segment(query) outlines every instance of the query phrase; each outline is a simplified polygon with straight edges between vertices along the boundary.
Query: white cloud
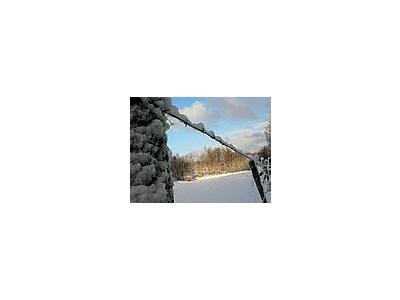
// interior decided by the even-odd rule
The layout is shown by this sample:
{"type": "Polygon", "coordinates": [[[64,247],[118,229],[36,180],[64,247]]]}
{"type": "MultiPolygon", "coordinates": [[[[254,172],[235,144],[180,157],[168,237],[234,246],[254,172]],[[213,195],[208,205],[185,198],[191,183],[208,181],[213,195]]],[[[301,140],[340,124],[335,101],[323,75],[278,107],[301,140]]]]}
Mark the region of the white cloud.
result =
{"type": "Polygon", "coordinates": [[[256,152],[260,150],[264,146],[266,146],[266,140],[265,136],[263,132],[258,130],[254,127],[255,128],[248,128],[234,131],[230,133],[224,137],[227,142],[232,143],[236,147],[246,152],[256,152]]]}
{"type": "Polygon", "coordinates": [[[223,100],[212,100],[210,99],[207,103],[214,106],[220,113],[222,115],[226,118],[232,120],[250,120],[256,118],[255,108],[254,106],[254,102],[247,100],[239,100],[235,98],[226,98],[223,100]]]}
{"type": "MultiPolygon", "coordinates": [[[[189,119],[191,121],[195,123],[204,122],[215,118],[214,112],[207,109],[204,104],[198,101],[195,101],[192,105],[179,110],[180,113],[186,115],[189,119]]],[[[168,118],[170,125],[170,130],[179,129],[177,128],[184,127],[184,124],[176,119],[172,117],[168,116],[167,118],[168,118]]]]}
{"type": "Polygon", "coordinates": [[[212,114],[212,112],[207,109],[201,102],[197,101],[195,101],[192,105],[179,110],[179,112],[185,115],[193,122],[203,122],[210,118],[212,114]]]}
{"type": "Polygon", "coordinates": [[[223,121],[234,122],[246,120],[252,120],[257,118],[257,112],[261,105],[265,105],[265,99],[259,100],[244,100],[231,97],[225,98],[206,98],[203,102],[195,101],[192,105],[179,110],[183,114],[187,116],[192,122],[206,122],[223,121]]]}
{"type": "Polygon", "coordinates": [[[263,131],[267,125],[268,123],[268,121],[262,121],[264,122],[257,123],[254,127],[254,129],[258,130],[262,130],[263,131]]]}

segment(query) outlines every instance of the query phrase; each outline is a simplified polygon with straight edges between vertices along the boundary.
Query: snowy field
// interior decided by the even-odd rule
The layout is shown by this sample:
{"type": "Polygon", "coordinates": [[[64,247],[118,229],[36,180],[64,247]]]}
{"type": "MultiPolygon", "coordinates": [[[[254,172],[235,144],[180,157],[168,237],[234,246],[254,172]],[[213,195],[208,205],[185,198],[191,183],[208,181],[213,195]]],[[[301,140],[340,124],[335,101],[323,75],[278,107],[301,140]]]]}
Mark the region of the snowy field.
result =
{"type": "Polygon", "coordinates": [[[251,171],[245,171],[241,172],[204,177],[190,182],[177,181],[174,185],[174,197],[176,203],[256,203],[262,202],[261,200],[256,187],[254,183],[251,171]]]}

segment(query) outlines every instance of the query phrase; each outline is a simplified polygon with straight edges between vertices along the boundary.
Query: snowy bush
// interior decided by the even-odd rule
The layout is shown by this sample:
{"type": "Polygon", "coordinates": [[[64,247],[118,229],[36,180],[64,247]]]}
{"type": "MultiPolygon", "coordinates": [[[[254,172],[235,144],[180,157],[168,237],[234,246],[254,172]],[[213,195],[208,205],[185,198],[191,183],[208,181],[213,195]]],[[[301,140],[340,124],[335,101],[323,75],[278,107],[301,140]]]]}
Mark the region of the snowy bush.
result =
{"type": "Polygon", "coordinates": [[[173,202],[173,182],[170,169],[169,160],[169,150],[167,146],[167,138],[166,131],[168,128],[167,119],[163,112],[165,110],[171,106],[171,99],[159,97],[144,97],[140,98],[131,98],[130,103],[130,192],[130,202],[173,202]]]}

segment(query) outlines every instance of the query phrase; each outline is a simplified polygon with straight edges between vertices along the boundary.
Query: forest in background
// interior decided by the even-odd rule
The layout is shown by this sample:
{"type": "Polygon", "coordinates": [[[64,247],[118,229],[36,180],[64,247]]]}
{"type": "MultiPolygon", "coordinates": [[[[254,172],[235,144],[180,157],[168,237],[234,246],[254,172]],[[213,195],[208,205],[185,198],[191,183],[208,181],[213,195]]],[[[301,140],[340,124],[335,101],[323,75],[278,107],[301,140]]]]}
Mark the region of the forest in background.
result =
{"type": "Polygon", "coordinates": [[[227,148],[206,148],[201,152],[191,153],[185,156],[173,155],[171,163],[172,174],[175,180],[192,180],[197,177],[201,177],[209,175],[215,175],[224,173],[241,171],[249,169],[248,160],[241,155],[227,148]]]}

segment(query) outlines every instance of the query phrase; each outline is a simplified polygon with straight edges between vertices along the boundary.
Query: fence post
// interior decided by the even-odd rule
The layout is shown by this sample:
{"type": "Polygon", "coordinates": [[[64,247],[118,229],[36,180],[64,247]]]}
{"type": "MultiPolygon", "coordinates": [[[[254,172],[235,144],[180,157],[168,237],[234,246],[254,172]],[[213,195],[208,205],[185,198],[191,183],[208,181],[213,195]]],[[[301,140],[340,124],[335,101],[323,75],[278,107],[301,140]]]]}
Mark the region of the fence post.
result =
{"type": "Polygon", "coordinates": [[[255,163],[253,160],[250,160],[249,163],[250,168],[252,172],[253,177],[259,193],[263,203],[267,203],[265,194],[263,188],[261,184],[261,180],[255,163]]]}

